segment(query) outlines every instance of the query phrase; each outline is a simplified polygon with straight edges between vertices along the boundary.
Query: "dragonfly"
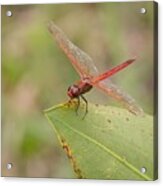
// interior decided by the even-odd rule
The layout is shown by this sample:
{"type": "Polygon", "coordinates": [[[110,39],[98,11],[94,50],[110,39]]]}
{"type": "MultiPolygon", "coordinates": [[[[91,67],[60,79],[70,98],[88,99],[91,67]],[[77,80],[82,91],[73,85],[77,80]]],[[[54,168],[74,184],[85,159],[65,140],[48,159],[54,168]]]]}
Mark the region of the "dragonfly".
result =
{"type": "Polygon", "coordinates": [[[135,58],[129,59],[110,69],[105,72],[100,74],[97,69],[94,63],[92,58],[82,50],[70,41],[70,40],[62,30],[52,21],[51,20],[48,24],[48,29],[59,46],[69,59],[72,65],[78,73],[80,77],[80,80],[72,85],[68,87],[67,94],[69,96],[70,100],[75,99],[79,100],[78,101],[77,107],[76,111],[77,111],[80,105],[80,97],[85,102],[86,106],[86,111],[84,117],[88,112],[88,103],[86,99],[83,95],[84,94],[90,91],[93,87],[97,87],[98,88],[107,94],[114,99],[118,101],[129,111],[135,115],[143,115],[143,110],[140,106],[136,104],[135,100],[130,96],[119,88],[119,87],[112,83],[110,79],[108,78],[125,68],[131,64],[135,61],[135,58]]]}

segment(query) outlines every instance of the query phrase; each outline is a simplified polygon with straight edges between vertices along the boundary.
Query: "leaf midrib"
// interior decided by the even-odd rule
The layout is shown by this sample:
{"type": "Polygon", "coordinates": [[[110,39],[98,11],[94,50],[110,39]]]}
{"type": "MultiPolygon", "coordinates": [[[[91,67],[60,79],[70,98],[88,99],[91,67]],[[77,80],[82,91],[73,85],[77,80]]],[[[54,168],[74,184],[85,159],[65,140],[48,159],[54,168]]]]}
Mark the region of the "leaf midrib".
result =
{"type": "MultiPolygon", "coordinates": [[[[65,126],[71,130],[75,133],[76,133],[82,137],[86,139],[99,147],[110,155],[112,156],[116,159],[121,163],[123,164],[138,175],[146,180],[153,180],[150,177],[144,174],[141,174],[139,170],[130,163],[125,159],[120,157],[120,156],[110,149],[104,145],[100,143],[96,140],[81,132],[75,129],[68,125],[64,122],[58,119],[56,119],[57,121],[61,123],[65,126]]],[[[51,120],[50,121],[54,128],[55,128],[55,127],[51,120]]]]}

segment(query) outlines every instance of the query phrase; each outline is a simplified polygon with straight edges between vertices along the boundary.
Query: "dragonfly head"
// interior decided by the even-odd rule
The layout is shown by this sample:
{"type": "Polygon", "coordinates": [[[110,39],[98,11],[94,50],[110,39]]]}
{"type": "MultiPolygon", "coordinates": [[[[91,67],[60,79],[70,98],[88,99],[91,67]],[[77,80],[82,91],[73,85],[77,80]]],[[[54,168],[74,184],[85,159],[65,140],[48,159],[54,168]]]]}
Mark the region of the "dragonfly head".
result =
{"type": "Polygon", "coordinates": [[[73,85],[69,87],[67,91],[67,95],[71,98],[74,98],[79,96],[80,94],[80,90],[78,86],[77,85],[73,85]]]}

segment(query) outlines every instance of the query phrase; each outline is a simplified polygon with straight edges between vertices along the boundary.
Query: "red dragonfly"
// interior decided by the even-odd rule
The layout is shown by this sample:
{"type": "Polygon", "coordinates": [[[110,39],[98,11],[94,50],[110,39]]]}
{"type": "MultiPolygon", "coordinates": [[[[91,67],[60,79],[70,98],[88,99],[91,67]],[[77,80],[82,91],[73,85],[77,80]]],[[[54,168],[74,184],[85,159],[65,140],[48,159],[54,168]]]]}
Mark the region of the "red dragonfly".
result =
{"type": "Polygon", "coordinates": [[[80,79],[81,80],[69,87],[67,93],[71,100],[75,98],[78,100],[77,111],[79,107],[80,103],[80,97],[83,99],[86,104],[86,111],[85,115],[87,114],[88,110],[88,106],[87,101],[83,95],[84,94],[92,89],[93,85],[94,86],[100,89],[106,93],[113,98],[117,100],[122,103],[122,105],[128,109],[131,112],[136,115],[140,115],[144,114],[142,108],[137,105],[134,99],[127,94],[125,93],[121,90],[108,79],[108,78],[116,73],[121,70],[125,68],[129,65],[133,63],[136,59],[130,59],[111,69],[105,72],[106,73],[99,74],[97,69],[93,62],[93,61],[90,56],[87,55],[87,54],[72,43],[59,27],[58,27],[51,21],[48,25],[48,29],[55,39],[60,47],[64,52],[70,60],[72,64],[80,76],[80,79]]]}

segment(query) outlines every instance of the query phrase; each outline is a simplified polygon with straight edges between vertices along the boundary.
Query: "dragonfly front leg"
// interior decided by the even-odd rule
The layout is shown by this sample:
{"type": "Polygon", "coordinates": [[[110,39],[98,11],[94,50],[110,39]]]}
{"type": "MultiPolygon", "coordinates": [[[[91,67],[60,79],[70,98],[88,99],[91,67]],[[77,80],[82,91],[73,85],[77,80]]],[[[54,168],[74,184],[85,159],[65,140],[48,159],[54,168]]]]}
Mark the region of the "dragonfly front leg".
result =
{"type": "Polygon", "coordinates": [[[75,112],[76,112],[76,115],[78,115],[78,112],[80,104],[80,97],[78,97],[80,96],[76,97],[77,101],[77,104],[75,112]]]}
{"type": "Polygon", "coordinates": [[[88,112],[88,102],[84,96],[82,94],[81,97],[85,103],[86,105],[86,110],[84,115],[82,119],[84,119],[88,112]]]}

